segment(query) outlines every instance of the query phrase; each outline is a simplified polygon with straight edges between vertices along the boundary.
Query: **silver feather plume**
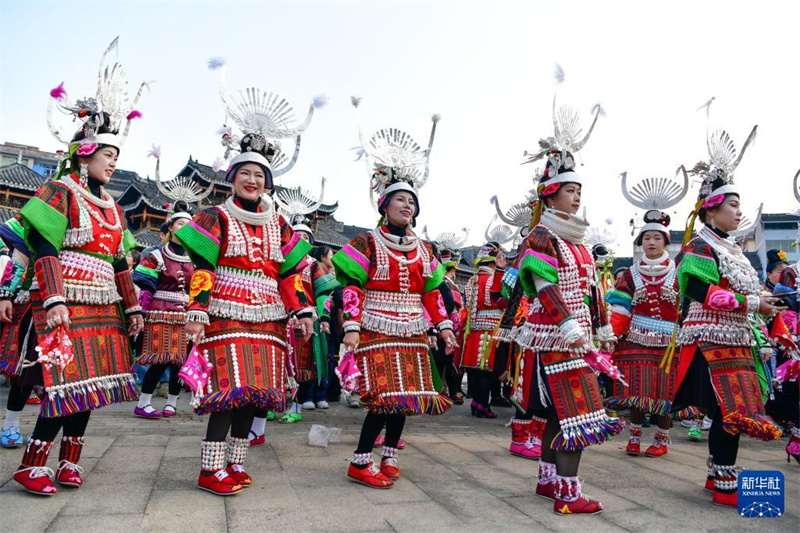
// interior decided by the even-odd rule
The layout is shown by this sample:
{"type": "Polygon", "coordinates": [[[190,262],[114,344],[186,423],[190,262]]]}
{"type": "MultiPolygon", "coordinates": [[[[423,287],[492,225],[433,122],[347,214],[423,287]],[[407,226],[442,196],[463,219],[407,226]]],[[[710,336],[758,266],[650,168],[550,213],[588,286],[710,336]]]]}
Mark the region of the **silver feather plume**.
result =
{"type": "Polygon", "coordinates": [[[688,173],[682,165],[675,173],[683,173],[683,184],[681,185],[673,179],[661,177],[655,178],[645,178],[629,189],[627,185],[627,172],[621,173],[622,180],[621,185],[623,195],[629,203],[643,210],[656,210],[663,211],[679,203],[687,194],[689,187],[688,173]]]}
{"type": "Polygon", "coordinates": [[[300,187],[282,189],[276,192],[274,196],[274,200],[286,218],[293,224],[304,223],[306,216],[318,210],[322,203],[324,196],[325,183],[327,181],[325,177],[321,178],[320,192],[316,200],[311,193],[304,190],[300,187]]]}
{"type": "Polygon", "coordinates": [[[509,226],[502,224],[496,224],[497,218],[496,214],[491,220],[486,229],[485,234],[485,238],[487,242],[496,242],[501,245],[501,246],[510,242],[514,239],[516,232],[509,226]]]}

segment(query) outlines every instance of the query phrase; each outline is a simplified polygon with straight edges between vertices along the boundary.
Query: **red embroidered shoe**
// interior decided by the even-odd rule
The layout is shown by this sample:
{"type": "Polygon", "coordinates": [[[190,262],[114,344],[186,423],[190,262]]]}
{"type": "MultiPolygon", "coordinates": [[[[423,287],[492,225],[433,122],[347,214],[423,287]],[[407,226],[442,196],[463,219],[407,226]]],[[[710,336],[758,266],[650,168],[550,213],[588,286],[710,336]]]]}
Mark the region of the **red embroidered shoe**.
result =
{"type": "Polygon", "coordinates": [[[348,469],[347,475],[350,480],[373,488],[384,489],[389,488],[393,486],[393,481],[383,474],[380,469],[374,463],[370,463],[366,468],[359,468],[351,462],[348,469]]]}
{"type": "Polygon", "coordinates": [[[668,453],[668,449],[667,445],[659,442],[652,444],[646,451],[645,454],[648,457],[657,457],[662,456],[668,453]]]}
{"type": "Polygon", "coordinates": [[[713,493],[715,489],[715,480],[714,476],[708,476],[705,483],[704,488],[704,490],[708,491],[713,493]]]}
{"type": "Polygon", "coordinates": [[[33,494],[44,496],[51,496],[57,493],[57,489],[50,478],[54,475],[52,469],[45,467],[21,467],[14,474],[13,479],[21,485],[27,491],[33,494]]]}
{"type": "Polygon", "coordinates": [[[29,438],[20,466],[13,476],[14,480],[23,486],[25,490],[36,495],[49,496],[53,495],[57,493],[57,489],[50,478],[54,475],[53,471],[45,466],[48,457],[52,442],[29,438]]]}
{"type": "Polygon", "coordinates": [[[714,490],[713,492],[712,503],[719,506],[731,507],[738,508],[738,499],[737,492],[733,492],[731,493],[714,490]]]}
{"type": "Polygon", "coordinates": [[[383,457],[381,463],[380,470],[382,474],[388,478],[393,481],[400,479],[401,475],[399,468],[397,466],[397,457],[383,457]]]}
{"type": "Polygon", "coordinates": [[[81,475],[83,472],[83,468],[76,464],[63,459],[59,464],[55,479],[61,485],[76,488],[82,486],[83,482],[81,475]]]}
{"type": "Polygon", "coordinates": [[[242,464],[230,463],[227,468],[226,471],[231,478],[238,484],[245,488],[252,486],[252,479],[247,473],[244,468],[242,464]]]}
{"type": "Polygon", "coordinates": [[[577,500],[569,502],[563,500],[555,499],[554,504],[554,512],[561,515],[576,514],[597,514],[603,511],[604,507],[601,502],[591,499],[584,495],[580,495],[577,500]]]}
{"type": "Polygon", "coordinates": [[[209,474],[201,471],[198,480],[198,488],[220,496],[228,496],[236,494],[242,491],[243,487],[239,484],[228,474],[226,470],[220,470],[209,474]]]}
{"type": "Polygon", "coordinates": [[[550,500],[555,500],[555,482],[545,484],[537,483],[535,493],[536,495],[550,500]]]}
{"type": "Polygon", "coordinates": [[[257,436],[252,431],[250,432],[249,447],[255,447],[260,446],[265,444],[266,440],[265,437],[265,433],[257,436]]]}
{"type": "Polygon", "coordinates": [[[638,456],[641,454],[640,443],[630,440],[626,447],[626,454],[633,456],[638,456]]]}

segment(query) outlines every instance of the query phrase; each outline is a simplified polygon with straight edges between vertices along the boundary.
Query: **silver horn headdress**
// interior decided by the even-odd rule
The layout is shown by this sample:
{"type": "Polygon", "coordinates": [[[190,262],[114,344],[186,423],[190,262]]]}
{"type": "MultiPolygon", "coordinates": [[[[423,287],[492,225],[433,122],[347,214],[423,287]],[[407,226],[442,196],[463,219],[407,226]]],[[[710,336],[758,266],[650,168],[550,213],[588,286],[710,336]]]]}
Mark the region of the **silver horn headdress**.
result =
{"type": "Polygon", "coordinates": [[[147,155],[156,159],[155,175],[157,187],[160,192],[177,203],[182,202],[189,204],[199,204],[213,192],[216,179],[216,173],[221,167],[222,161],[218,159],[214,164],[212,176],[208,177],[210,183],[205,190],[196,182],[185,176],[180,176],[162,183],[160,175],[160,169],[161,147],[153,145],[147,155]]]}
{"type": "Polygon", "coordinates": [[[364,157],[368,174],[371,178],[370,189],[370,197],[373,205],[378,211],[383,198],[398,190],[407,190],[417,196],[418,191],[427,181],[429,174],[429,159],[435,135],[436,126],[440,118],[436,113],[432,117],[432,125],[427,148],[423,149],[407,132],[393,127],[377,130],[368,140],[364,135],[358,111],[361,98],[351,96],[351,103],[356,110],[359,139],[361,146],[358,150],[358,159],[364,157]],[[376,193],[379,198],[375,200],[376,193]]]}
{"type": "Polygon", "coordinates": [[[281,212],[288,220],[295,231],[304,231],[313,236],[313,232],[307,224],[309,222],[308,215],[317,211],[322,204],[326,180],[323,176],[321,181],[318,199],[314,199],[313,195],[309,192],[299,187],[281,189],[274,196],[274,200],[281,212]]]}
{"type": "Polygon", "coordinates": [[[502,246],[513,241],[516,232],[510,227],[506,225],[497,223],[498,218],[495,214],[485,230],[485,238],[487,242],[495,242],[502,246]]]}
{"type": "Polygon", "coordinates": [[[437,234],[435,238],[431,238],[428,232],[427,226],[424,226],[422,232],[425,239],[426,240],[435,244],[440,250],[447,249],[454,252],[464,247],[466,244],[469,234],[469,228],[461,228],[460,233],[461,233],[460,237],[456,232],[448,231],[437,234]]]}
{"type": "Polygon", "coordinates": [[[111,65],[106,65],[106,59],[109,53],[117,47],[118,37],[111,42],[102,55],[99,66],[97,88],[95,96],[70,101],[63,83],[51,90],[46,117],[48,128],[53,137],[72,151],[78,146],[96,144],[110,145],[120,149],[124,144],[130,129],[131,121],[142,116],[135,108],[145,89],[150,83],[142,82],[132,100],[128,92],[128,83],[122,66],[118,61],[111,65]],[[63,131],[54,124],[53,111],[56,107],[65,114],[72,116],[73,121],[81,122],[79,130],[83,130],[84,138],[73,143],[71,135],[64,135],[63,131]],[[101,127],[105,127],[107,133],[98,133],[101,127]],[[124,131],[118,133],[124,123],[124,131]]]}
{"type": "MultiPolygon", "coordinates": [[[[240,143],[246,135],[261,138],[270,145],[266,158],[267,165],[274,179],[290,171],[297,161],[299,156],[301,136],[311,123],[315,110],[324,106],[328,100],[322,96],[314,98],[303,121],[298,123],[294,110],[287,100],[276,94],[262,89],[251,87],[244,89],[234,95],[226,93],[226,61],[220,58],[213,58],[208,61],[209,70],[220,70],[219,91],[227,115],[241,132],[241,135],[234,133],[233,128],[224,125],[220,131],[225,149],[224,160],[230,160],[231,165],[250,159],[258,159],[255,154],[262,149],[256,148],[251,152],[242,150],[240,143]],[[294,148],[291,158],[285,154],[289,152],[281,148],[281,140],[294,143],[294,148]]],[[[264,161],[253,161],[263,165],[264,161]]]]}
{"type": "Polygon", "coordinates": [[[654,230],[661,231],[665,236],[666,242],[669,243],[669,233],[668,226],[671,218],[665,211],[677,204],[686,196],[689,188],[689,182],[688,173],[682,165],[676,170],[676,175],[683,174],[683,185],[673,179],[663,177],[653,178],[645,178],[629,189],[627,185],[627,172],[621,173],[621,186],[623,195],[627,201],[636,207],[645,211],[643,215],[644,222],[635,241],[638,243],[644,232],[654,230]]]}
{"type": "Polygon", "coordinates": [[[710,113],[710,107],[715,98],[712,98],[697,110],[705,108],[707,116],[706,141],[709,160],[697,163],[689,173],[701,177],[703,181],[699,191],[698,202],[699,207],[712,207],[712,202],[715,206],[718,198],[737,191],[734,185],[734,172],[740,163],[749,145],[755,140],[758,126],[754,126],[738,154],[734,142],[726,130],[717,130],[709,133],[710,113]]]}
{"type": "MultiPolygon", "coordinates": [[[[547,157],[547,166],[539,181],[541,185],[570,182],[581,183],[580,179],[575,171],[575,156],[586,144],[597,122],[599,116],[604,113],[601,106],[597,104],[593,107],[592,112],[594,116],[588,129],[584,135],[578,113],[570,105],[563,105],[557,108],[557,90],[553,98],[552,115],[554,130],[553,136],[539,140],[538,150],[534,152],[524,152],[525,159],[523,163],[532,163],[547,157]]],[[[559,86],[564,80],[564,72],[560,65],[556,65],[555,77],[559,86]]]]}

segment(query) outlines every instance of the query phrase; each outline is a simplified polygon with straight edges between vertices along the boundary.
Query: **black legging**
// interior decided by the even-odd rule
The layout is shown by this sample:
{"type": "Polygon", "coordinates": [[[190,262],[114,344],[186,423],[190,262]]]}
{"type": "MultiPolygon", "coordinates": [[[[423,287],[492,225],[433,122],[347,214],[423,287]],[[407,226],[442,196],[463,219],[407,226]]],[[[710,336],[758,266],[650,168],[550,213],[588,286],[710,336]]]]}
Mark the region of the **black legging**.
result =
{"type": "Polygon", "coordinates": [[[368,412],[363,423],[358,445],[355,453],[360,454],[372,452],[376,440],[383,428],[386,427],[386,433],[384,443],[388,447],[396,448],[400,440],[406,419],[406,415],[396,414],[390,414],[380,415],[368,412]]]}
{"type": "Polygon", "coordinates": [[[18,378],[13,378],[11,384],[7,401],[7,411],[18,412],[23,410],[26,403],[31,394],[33,387],[32,385],[23,385],[21,382],[22,380],[18,378]]]}
{"type": "Polygon", "coordinates": [[[577,476],[582,450],[569,451],[553,450],[551,444],[561,429],[557,416],[552,412],[548,417],[542,440],[542,460],[556,465],[557,474],[564,477],[570,477],[577,476]]]}
{"type": "Polygon", "coordinates": [[[723,429],[722,414],[717,406],[707,415],[713,419],[710,430],[708,442],[709,452],[713,459],[714,464],[725,466],[732,466],[736,464],[740,438],[740,434],[732,435],[723,429]]]}
{"type": "Polygon", "coordinates": [[[220,442],[225,441],[230,430],[231,437],[242,438],[248,438],[256,412],[255,406],[246,406],[241,408],[225,411],[214,412],[210,414],[206,436],[206,441],[220,442]]]}
{"type": "Polygon", "coordinates": [[[151,365],[143,377],[141,391],[146,394],[151,394],[154,392],[159,380],[167,368],[169,368],[169,394],[177,396],[180,392],[181,388],[179,381],[178,374],[180,371],[180,366],[176,364],[168,363],[151,365]]]}
{"type": "Polygon", "coordinates": [[[460,378],[459,374],[454,364],[454,357],[452,354],[448,355],[445,352],[445,343],[440,338],[437,342],[437,348],[434,354],[435,363],[439,374],[444,380],[451,398],[457,393],[462,393],[460,378]]]}
{"type": "Polygon", "coordinates": [[[489,396],[493,377],[491,372],[469,368],[471,369],[467,369],[468,381],[468,387],[474,401],[486,408],[489,406],[489,396]]]}
{"type": "Polygon", "coordinates": [[[63,435],[67,437],[83,437],[92,411],[85,411],[66,416],[49,418],[39,417],[31,436],[31,439],[52,442],[56,437],[59,431],[63,428],[63,435]]]}

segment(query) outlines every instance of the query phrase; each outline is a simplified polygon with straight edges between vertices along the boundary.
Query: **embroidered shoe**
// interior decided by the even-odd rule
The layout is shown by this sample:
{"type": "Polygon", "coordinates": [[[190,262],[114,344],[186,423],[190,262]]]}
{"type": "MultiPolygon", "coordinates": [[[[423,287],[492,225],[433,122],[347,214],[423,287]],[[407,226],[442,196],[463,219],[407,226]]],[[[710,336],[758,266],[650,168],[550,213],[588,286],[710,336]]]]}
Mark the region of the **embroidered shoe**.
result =
{"type": "Polygon", "coordinates": [[[238,484],[245,488],[252,486],[252,479],[241,464],[234,463],[230,463],[227,468],[226,471],[231,478],[238,484]]]}
{"type": "Polygon", "coordinates": [[[234,479],[228,474],[226,470],[220,470],[207,475],[201,471],[198,480],[198,488],[220,496],[228,496],[236,494],[243,490],[242,485],[236,483],[234,479]]]}
{"type": "Polygon", "coordinates": [[[81,475],[84,470],[79,465],[66,460],[59,461],[59,463],[55,478],[58,483],[63,486],[75,488],[82,486],[83,480],[81,475]]]}
{"type": "Polygon", "coordinates": [[[161,418],[162,414],[161,412],[154,409],[151,411],[146,410],[147,407],[153,408],[149,405],[143,408],[137,406],[134,410],[134,416],[147,419],[156,419],[161,418]]]}
{"type": "Polygon", "coordinates": [[[690,441],[697,442],[701,442],[703,437],[701,428],[697,426],[694,426],[689,429],[688,433],[688,437],[690,441]]]}
{"type": "Polygon", "coordinates": [[[577,500],[569,502],[563,500],[555,499],[553,509],[555,513],[560,515],[579,514],[598,514],[604,510],[603,504],[584,495],[580,495],[577,500]]]}
{"type": "Polygon", "coordinates": [[[662,456],[668,453],[668,447],[666,444],[659,442],[655,442],[646,450],[645,455],[648,457],[657,457],[662,456]]]}
{"type": "Polygon", "coordinates": [[[516,443],[512,442],[509,448],[511,454],[527,459],[533,460],[537,460],[541,458],[541,445],[537,445],[527,439],[524,443],[516,443]]]}
{"type": "Polygon", "coordinates": [[[352,481],[363,484],[370,487],[380,489],[384,489],[392,487],[394,482],[381,472],[380,468],[372,462],[366,468],[359,468],[355,465],[350,463],[347,474],[348,478],[352,481]]]}
{"type": "Polygon", "coordinates": [[[537,483],[535,491],[535,495],[551,500],[555,501],[555,488],[556,486],[554,482],[545,484],[541,483],[537,483]]]}
{"type": "Polygon", "coordinates": [[[712,503],[719,506],[730,507],[738,508],[738,497],[737,492],[723,492],[716,490],[713,491],[712,503]]]}
{"type": "Polygon", "coordinates": [[[162,417],[165,418],[172,417],[176,416],[176,407],[169,404],[166,404],[161,414],[162,417]]]}
{"type": "Polygon", "coordinates": [[[406,445],[406,444],[401,437],[398,441],[398,443],[397,448],[400,450],[405,449],[406,445]]]}
{"type": "Polygon", "coordinates": [[[638,456],[641,454],[640,443],[638,442],[634,442],[629,440],[629,442],[626,447],[626,454],[633,456],[638,456]]]}
{"type": "Polygon", "coordinates": [[[22,467],[15,472],[13,478],[16,482],[23,486],[25,490],[33,494],[44,496],[51,496],[57,493],[57,489],[51,479],[54,474],[51,468],[34,466],[35,467],[22,467]]]}
{"type": "Polygon", "coordinates": [[[704,490],[713,493],[715,490],[715,479],[713,475],[711,476],[707,476],[707,478],[704,486],[704,490]]]}
{"type": "Polygon", "coordinates": [[[397,466],[397,457],[383,457],[381,462],[380,471],[388,478],[393,481],[397,481],[401,476],[399,468],[397,466]]]}
{"type": "Polygon", "coordinates": [[[12,426],[2,430],[2,436],[0,436],[0,445],[3,448],[13,449],[18,447],[24,443],[24,439],[18,426],[12,426]]]}
{"type": "Polygon", "coordinates": [[[254,447],[264,445],[266,441],[265,434],[257,435],[252,431],[250,431],[249,436],[249,446],[254,447]]]}

